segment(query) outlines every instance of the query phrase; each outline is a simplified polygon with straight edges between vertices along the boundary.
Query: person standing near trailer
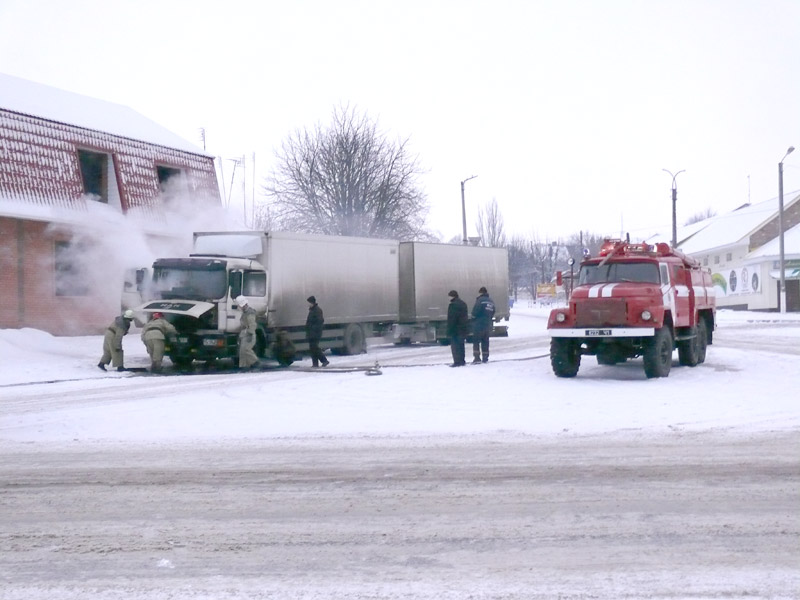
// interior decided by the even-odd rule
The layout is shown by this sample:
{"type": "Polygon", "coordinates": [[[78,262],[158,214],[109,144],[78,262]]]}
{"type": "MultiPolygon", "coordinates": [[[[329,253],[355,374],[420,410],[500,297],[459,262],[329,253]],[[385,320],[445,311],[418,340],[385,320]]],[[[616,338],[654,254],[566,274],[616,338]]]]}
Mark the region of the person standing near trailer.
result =
{"type": "Polygon", "coordinates": [[[466,303],[460,299],[457,290],[452,290],[447,294],[451,299],[448,307],[447,322],[447,334],[450,339],[453,362],[450,366],[453,367],[465,366],[465,340],[468,332],[469,322],[468,309],[466,303]]]}
{"type": "Polygon", "coordinates": [[[322,337],[324,318],[323,312],[317,303],[315,296],[311,295],[306,299],[310,306],[305,326],[306,336],[309,346],[309,350],[312,361],[312,367],[324,367],[328,366],[329,362],[320,348],[319,344],[322,337]]]}
{"type": "Polygon", "coordinates": [[[473,359],[472,364],[476,364],[487,363],[489,358],[489,339],[493,325],[493,319],[495,312],[495,304],[489,295],[486,287],[481,287],[471,312],[473,328],[473,359]]]}

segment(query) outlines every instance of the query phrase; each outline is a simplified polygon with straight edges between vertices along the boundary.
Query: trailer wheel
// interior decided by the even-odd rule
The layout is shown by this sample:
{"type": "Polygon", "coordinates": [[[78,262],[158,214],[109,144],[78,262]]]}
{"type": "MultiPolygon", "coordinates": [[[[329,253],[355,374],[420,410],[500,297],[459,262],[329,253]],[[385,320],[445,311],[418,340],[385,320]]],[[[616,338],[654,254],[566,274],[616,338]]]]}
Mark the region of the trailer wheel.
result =
{"type": "Polygon", "coordinates": [[[344,353],[348,355],[355,355],[365,352],[365,340],[364,333],[360,325],[356,323],[352,323],[347,326],[344,334],[343,347],[344,353]]]}
{"type": "Polygon", "coordinates": [[[670,331],[666,326],[656,330],[655,335],[646,343],[643,356],[644,368],[647,378],[668,377],[671,368],[673,347],[673,339],[670,331]]]}
{"type": "Polygon", "coordinates": [[[566,338],[551,338],[550,355],[552,370],[557,377],[575,377],[579,369],[581,360],[580,343],[579,341],[566,338]]]}

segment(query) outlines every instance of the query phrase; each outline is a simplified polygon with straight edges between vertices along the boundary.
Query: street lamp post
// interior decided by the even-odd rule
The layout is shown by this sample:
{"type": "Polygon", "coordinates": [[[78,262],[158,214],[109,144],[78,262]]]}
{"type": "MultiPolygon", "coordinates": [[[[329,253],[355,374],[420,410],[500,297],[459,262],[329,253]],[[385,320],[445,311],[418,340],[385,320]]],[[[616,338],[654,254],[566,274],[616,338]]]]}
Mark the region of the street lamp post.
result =
{"type": "Polygon", "coordinates": [[[464,180],[460,182],[461,184],[461,192],[462,214],[462,228],[463,232],[462,243],[465,245],[469,243],[467,235],[466,215],[465,206],[465,195],[464,190],[466,182],[477,177],[477,175],[473,175],[464,180]]]}
{"type": "Polygon", "coordinates": [[[786,297],[785,274],[785,259],[784,236],[784,213],[783,190],[783,162],[790,153],[794,152],[794,147],[790,146],[786,153],[778,164],[779,182],[779,194],[778,198],[779,202],[779,269],[780,276],[779,295],[780,313],[786,313],[786,297]]]}
{"type": "Polygon", "coordinates": [[[661,169],[668,173],[672,178],[672,247],[677,248],[677,235],[676,212],[677,192],[676,179],[679,174],[686,170],[679,171],[673,175],[668,169],[661,169]]]}

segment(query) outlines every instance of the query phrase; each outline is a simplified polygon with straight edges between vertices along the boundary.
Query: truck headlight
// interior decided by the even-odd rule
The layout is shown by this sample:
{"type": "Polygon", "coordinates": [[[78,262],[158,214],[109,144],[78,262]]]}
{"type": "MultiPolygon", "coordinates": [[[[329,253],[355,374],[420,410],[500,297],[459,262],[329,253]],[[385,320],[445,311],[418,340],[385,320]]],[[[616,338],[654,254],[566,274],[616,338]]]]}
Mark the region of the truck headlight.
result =
{"type": "Polygon", "coordinates": [[[560,323],[562,323],[566,321],[566,316],[563,312],[558,312],[555,317],[555,320],[560,323]]]}
{"type": "Polygon", "coordinates": [[[641,314],[641,319],[644,321],[648,321],[652,318],[652,314],[648,310],[644,310],[641,314]]]}

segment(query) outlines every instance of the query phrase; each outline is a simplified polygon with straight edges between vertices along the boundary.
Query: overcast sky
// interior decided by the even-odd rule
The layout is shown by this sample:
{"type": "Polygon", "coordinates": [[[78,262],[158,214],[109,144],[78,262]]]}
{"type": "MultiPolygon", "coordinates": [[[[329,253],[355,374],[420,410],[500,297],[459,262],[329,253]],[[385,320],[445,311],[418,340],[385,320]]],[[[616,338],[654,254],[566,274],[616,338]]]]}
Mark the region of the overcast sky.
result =
{"type": "MultiPolygon", "coordinates": [[[[429,225],[447,239],[461,235],[461,180],[477,175],[465,185],[468,235],[473,235],[477,208],[496,198],[509,232],[553,240],[581,230],[602,234],[629,232],[635,239],[671,227],[671,178],[662,168],[678,175],[678,223],[709,208],[719,213],[778,196],[777,165],[790,145],[800,146],[800,1],[796,0],[407,0],[401,1],[309,0],[214,2],[206,0],[71,0],[0,0],[0,72],[126,105],[200,145],[199,128],[205,128],[208,152],[227,158],[247,156],[247,195],[251,195],[253,171],[263,176],[271,167],[275,149],[292,130],[329,122],[334,105],[349,104],[369,113],[392,138],[408,138],[426,171],[421,180],[431,206],[429,225]]],[[[800,150],[785,160],[785,192],[800,189],[800,150]]],[[[227,188],[233,162],[224,160],[227,188]]]]}

